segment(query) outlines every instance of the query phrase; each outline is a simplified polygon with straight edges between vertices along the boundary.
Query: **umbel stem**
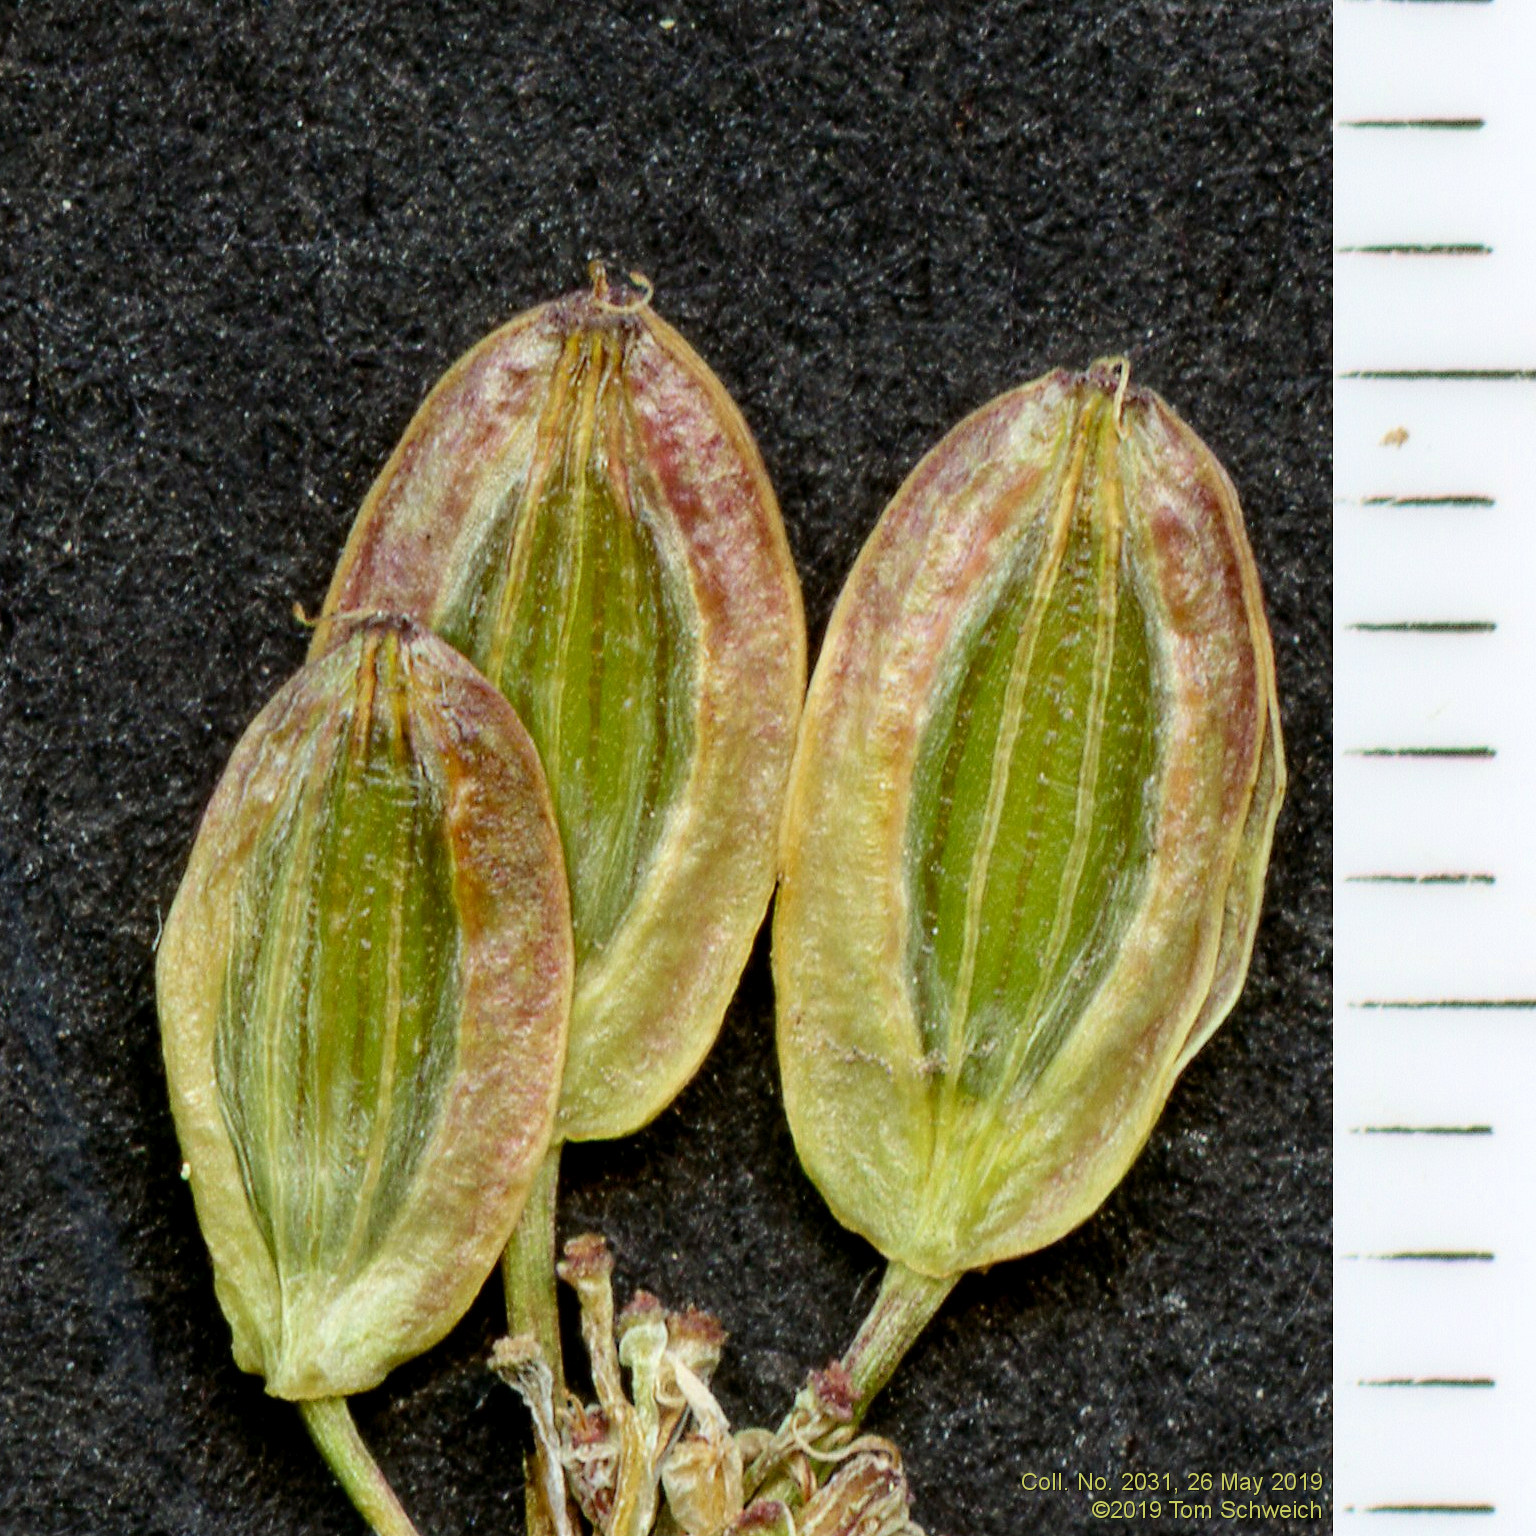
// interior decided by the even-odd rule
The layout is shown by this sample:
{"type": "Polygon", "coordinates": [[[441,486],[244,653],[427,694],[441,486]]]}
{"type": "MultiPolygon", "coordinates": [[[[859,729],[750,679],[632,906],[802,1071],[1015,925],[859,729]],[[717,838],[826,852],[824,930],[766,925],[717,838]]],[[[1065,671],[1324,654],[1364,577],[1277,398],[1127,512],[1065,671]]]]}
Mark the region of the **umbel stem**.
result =
{"type": "Polygon", "coordinates": [[[846,1375],[848,1398],[834,1415],[818,1399],[815,1387],[803,1394],[768,1448],[747,1471],[745,1486],[749,1503],[753,1497],[799,1502],[799,1482],[783,1470],[787,1459],[801,1450],[827,1457],[819,1471],[832,1466],[832,1454],[854,1438],[869,1407],[955,1285],[959,1277],[931,1278],[890,1260],[878,1296],[839,1364],[846,1375]]]}
{"type": "MultiPolygon", "coordinates": [[[[554,1141],[536,1175],[525,1208],[502,1258],[502,1273],[510,1334],[531,1334],[539,1346],[553,1376],[554,1402],[560,1405],[565,1395],[556,1285],[556,1211],[561,1143],[554,1141]]],[[[548,1484],[544,1450],[536,1445],[525,1461],[525,1516],[528,1536],[552,1536],[557,1527],[555,1518],[545,1505],[543,1490],[548,1484]]]]}
{"type": "Polygon", "coordinates": [[[852,1383],[856,1427],[875,1396],[883,1389],[900,1363],[956,1284],[958,1276],[935,1279],[922,1275],[893,1260],[888,1263],[879,1294],[841,1362],[852,1383]]]}
{"type": "Polygon", "coordinates": [[[502,1258],[502,1273],[510,1334],[532,1334],[542,1351],[553,1376],[556,1403],[563,1399],[565,1388],[557,1302],[556,1267],[556,1209],[561,1143],[553,1142],[534,1180],[525,1207],[502,1258]]]}
{"type": "Polygon", "coordinates": [[[416,1529],[360,1436],[344,1397],[298,1401],[296,1405],[312,1438],[356,1508],[378,1536],[419,1536],[416,1529]]]}

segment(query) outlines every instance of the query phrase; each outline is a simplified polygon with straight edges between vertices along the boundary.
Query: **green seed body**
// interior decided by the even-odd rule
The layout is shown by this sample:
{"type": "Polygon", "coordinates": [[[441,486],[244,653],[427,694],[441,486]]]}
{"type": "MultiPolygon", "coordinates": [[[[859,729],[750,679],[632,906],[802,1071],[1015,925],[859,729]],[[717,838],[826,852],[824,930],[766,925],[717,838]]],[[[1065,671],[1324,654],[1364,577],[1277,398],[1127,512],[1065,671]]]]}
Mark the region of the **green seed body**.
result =
{"type": "Polygon", "coordinates": [[[210,804],[160,944],[157,979],[164,1051],[176,1123],[238,1363],[286,1398],[329,1398],[362,1391],[446,1333],[479,1289],[511,1231],[551,1136],[565,1043],[572,965],[568,894],[547,791],[534,750],[505,699],[447,646],[403,620],[347,624],[334,650],[286,684],[242,738],[210,804]]]}
{"type": "MultiPolygon", "coordinates": [[[[571,295],[516,318],[464,356],[432,391],[361,508],[323,612],[381,608],[408,613],[452,642],[507,694],[528,726],[549,777],[570,875],[577,964],[570,1050],[557,1135],[575,1140],[624,1136],[660,1112],[693,1073],[714,1039],[773,888],[774,843],[805,679],[805,636],[798,586],[772,490],[747,428],[723,388],[689,347],[643,303],[614,304],[601,280],[596,293],[571,295]]],[[[313,654],[333,642],[323,618],[313,654]]]]}
{"type": "Polygon", "coordinates": [[[840,1218],[910,1270],[939,1278],[1042,1247],[1087,1218],[1117,1183],[1147,1136],[1178,1073],[1235,1002],[1249,958],[1283,774],[1270,642],[1236,496],[1215,458],[1161,401],[1099,364],[1085,376],[1056,372],[996,400],[962,423],[918,466],[881,518],[835,611],[807,703],[785,817],[773,955],[785,1100],[802,1161],[840,1218]]]}

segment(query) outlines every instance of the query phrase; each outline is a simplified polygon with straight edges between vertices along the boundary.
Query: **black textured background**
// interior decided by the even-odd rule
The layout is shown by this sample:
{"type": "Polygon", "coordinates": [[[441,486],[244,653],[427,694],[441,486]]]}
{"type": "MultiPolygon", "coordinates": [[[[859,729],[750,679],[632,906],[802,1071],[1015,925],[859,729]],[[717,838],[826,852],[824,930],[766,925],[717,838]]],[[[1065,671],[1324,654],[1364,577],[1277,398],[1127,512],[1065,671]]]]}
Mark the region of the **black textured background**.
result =
{"type": "MultiPolygon", "coordinates": [[[[1320,0],[1116,0],[959,4],[309,4],[268,5],[0,5],[0,1531],[22,1533],[357,1533],[359,1525],[286,1408],[233,1368],[166,1108],[152,999],[152,947],[203,804],[238,733],[305,651],[290,604],[317,605],[359,499],[432,380],[466,347],[511,313],[580,284],[593,254],[650,274],[659,307],[721,375],[756,432],[783,503],[815,643],[859,544],[911,464],[964,412],[1046,367],[1123,350],[1214,446],[1240,487],[1274,622],[1292,775],[1252,977],[1239,1009],[1181,1083],[1148,1150],[1102,1213],[1053,1250],[962,1283],[872,1419],[906,1449],[921,1522],[953,1536],[1096,1530],[1083,1496],[1021,1493],[1021,1471],[1249,1471],[1329,1467],[1329,1143],[1328,7],[1320,0]]],[[[804,1369],[839,1350],[874,1292],[876,1256],[836,1228],[799,1172],[776,1098],[765,946],[760,944],[717,1051],[675,1108],[633,1142],[568,1155],[565,1228],[600,1227],[617,1245],[621,1282],[716,1310],[734,1335],[719,1389],[733,1418],[776,1420],[804,1369]]],[[[520,1530],[519,1411],[481,1366],[500,1317],[488,1295],[443,1346],[358,1403],[360,1421],[427,1535],[520,1530]]]]}

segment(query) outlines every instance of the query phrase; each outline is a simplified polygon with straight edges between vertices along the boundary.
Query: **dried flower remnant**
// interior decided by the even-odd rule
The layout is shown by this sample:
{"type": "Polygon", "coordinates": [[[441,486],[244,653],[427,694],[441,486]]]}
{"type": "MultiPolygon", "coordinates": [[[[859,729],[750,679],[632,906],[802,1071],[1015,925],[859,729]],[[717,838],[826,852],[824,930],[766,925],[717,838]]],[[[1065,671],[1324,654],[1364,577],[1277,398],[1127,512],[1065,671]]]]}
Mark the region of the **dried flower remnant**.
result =
{"type": "Polygon", "coordinates": [[[845,1360],[855,1412],[839,1430],[825,1402],[803,1401],[780,1443],[816,1431],[844,1437],[961,1272],[1042,1248],[1086,1219],[1112,1191],[1145,1141],[1179,1073],[1233,1007],[1247,970],[1284,776],[1270,639],[1236,495],[1215,457],[1154,393],[1129,386],[1126,364],[1106,361],[1081,376],[1058,370],[997,399],[957,426],[918,466],[884,513],[838,602],[811,687],[786,806],[773,952],[785,1101],[801,1160],[840,1220],[869,1238],[890,1261],[880,1298],[845,1360]]]}
{"type": "Polygon", "coordinates": [[[741,1511],[742,1455],[707,1384],[720,1360],[725,1335],[716,1319],[697,1311],[668,1312],[655,1297],[641,1291],[615,1316],[611,1254],[602,1238],[589,1234],[568,1241],[559,1272],[580,1298],[582,1330],[598,1401],[587,1405],[567,1392],[554,1402],[553,1379],[537,1342],[528,1334],[500,1341],[493,1353],[491,1365],[528,1403],[541,1449],[540,1469],[548,1479],[543,1499],[561,1536],[569,1536],[578,1528],[566,1498],[566,1489],[591,1527],[607,1536],[639,1536],[661,1527],[689,1536],[713,1536],[741,1511]]]}
{"type": "Polygon", "coordinates": [[[727,1536],[925,1536],[910,1516],[908,1485],[896,1447],[876,1436],[862,1436],[839,1460],[824,1484],[817,1485],[813,1479],[801,1489],[801,1501],[794,1506],[782,1501],[759,1499],[727,1530],[727,1536]]]}
{"type": "Polygon", "coordinates": [[[549,796],[535,751],[507,701],[452,649],[404,619],[341,623],[333,650],[300,671],[258,716],[237,747],[208,808],[160,945],[156,982],[172,1108],[238,1365],[265,1377],[268,1392],[297,1402],[313,1435],[360,1509],[381,1533],[412,1528],[356,1434],[344,1401],[438,1340],[458,1320],[497,1261],[546,1151],[557,1105],[573,967],[567,886],[549,796]]]}
{"type": "Polygon", "coordinates": [[[501,1340],[492,1353],[491,1367],[525,1399],[532,1416],[546,1482],[543,1501],[558,1536],[576,1536],[586,1525],[603,1536],[900,1536],[923,1536],[910,1518],[907,1486],[898,1453],[888,1441],[866,1435],[827,1456],[801,1446],[787,1459],[797,1479],[795,1500],[759,1500],[744,1508],[745,1463],[773,1439],[762,1429],[734,1433],[709,1387],[726,1339],[716,1319],[699,1311],[668,1312],[656,1298],[641,1291],[615,1316],[611,1255],[603,1239],[589,1233],[568,1242],[559,1274],[579,1295],[582,1330],[598,1401],[587,1405],[567,1392],[556,1406],[552,1375],[536,1341],[528,1334],[501,1340]],[[817,1467],[833,1474],[818,1487],[817,1467]]]}

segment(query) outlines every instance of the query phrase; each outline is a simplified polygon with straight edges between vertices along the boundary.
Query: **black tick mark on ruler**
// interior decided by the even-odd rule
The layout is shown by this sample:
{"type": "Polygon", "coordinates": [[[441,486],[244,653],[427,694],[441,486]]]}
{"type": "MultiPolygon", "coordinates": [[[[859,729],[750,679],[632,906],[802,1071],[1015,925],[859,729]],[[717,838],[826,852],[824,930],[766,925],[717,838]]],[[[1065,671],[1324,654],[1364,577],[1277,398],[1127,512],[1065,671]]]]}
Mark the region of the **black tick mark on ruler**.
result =
{"type": "Polygon", "coordinates": [[[1410,1125],[1372,1125],[1352,1127],[1350,1133],[1358,1135],[1395,1136],[1492,1136],[1493,1126],[1482,1124],[1472,1124],[1463,1126],[1435,1125],[1414,1126],[1410,1125]]]}
{"type": "Polygon", "coordinates": [[[1496,1385],[1492,1377],[1423,1377],[1419,1378],[1393,1377],[1391,1378],[1361,1379],[1356,1385],[1369,1388],[1491,1389],[1496,1385]]]}
{"type": "Polygon", "coordinates": [[[1482,495],[1460,494],[1456,495],[1421,496],[1401,496],[1379,495],[1363,498],[1361,505],[1371,507],[1437,508],[1442,507],[1467,507],[1490,508],[1495,505],[1494,497],[1482,495]]]}
{"type": "Polygon", "coordinates": [[[1365,1506],[1345,1506],[1346,1512],[1354,1513],[1358,1510],[1370,1514],[1402,1514],[1493,1515],[1496,1507],[1490,1503],[1461,1503],[1457,1504],[1381,1504],[1365,1506]]]}
{"type": "Polygon", "coordinates": [[[1348,1006],[1362,1010],[1387,1011],[1536,1011],[1536,998],[1444,998],[1440,999],[1377,999],[1352,1002],[1348,1006]]]}
{"type": "Polygon", "coordinates": [[[1346,749],[1346,755],[1367,758],[1420,758],[1484,760],[1495,758],[1496,750],[1489,746],[1415,746],[1411,747],[1387,747],[1346,749]]]}
{"type": "Polygon", "coordinates": [[[1344,246],[1337,248],[1337,254],[1352,254],[1398,256],[1449,256],[1454,257],[1490,255],[1493,249],[1486,244],[1474,243],[1443,243],[1439,244],[1379,244],[1344,246]]]}
{"type": "Polygon", "coordinates": [[[1347,626],[1352,631],[1368,633],[1469,634],[1493,633],[1497,627],[1494,621],[1365,621],[1353,623],[1347,626]]]}
{"type": "Polygon", "coordinates": [[[1347,1258],[1392,1262],[1476,1263],[1492,1263],[1496,1257],[1492,1251],[1484,1250],[1406,1250],[1388,1252],[1346,1255],[1347,1258]]]}
{"type": "Polygon", "coordinates": [[[1338,376],[1346,380],[1385,381],[1498,382],[1536,381],[1536,369],[1515,368],[1511,369],[1368,369],[1348,371],[1338,376]]]}
{"type": "Polygon", "coordinates": [[[1491,873],[1475,872],[1391,873],[1379,872],[1346,875],[1346,883],[1462,886],[1493,886],[1497,878],[1491,873]]]}
{"type": "Polygon", "coordinates": [[[1478,117],[1445,117],[1441,118],[1387,118],[1342,120],[1339,126],[1360,129],[1378,129],[1389,130],[1410,129],[1440,131],[1476,131],[1485,127],[1485,120],[1478,117]]]}

